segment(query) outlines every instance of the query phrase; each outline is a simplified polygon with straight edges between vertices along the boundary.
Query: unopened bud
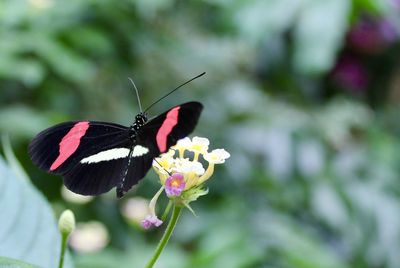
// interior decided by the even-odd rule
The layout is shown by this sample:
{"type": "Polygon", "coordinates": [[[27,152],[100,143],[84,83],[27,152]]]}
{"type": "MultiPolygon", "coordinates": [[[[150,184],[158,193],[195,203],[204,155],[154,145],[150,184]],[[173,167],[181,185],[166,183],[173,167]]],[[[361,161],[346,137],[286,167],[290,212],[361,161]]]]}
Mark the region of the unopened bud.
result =
{"type": "Polygon", "coordinates": [[[59,219],[59,224],[58,222],[59,229],[62,235],[64,236],[68,236],[75,228],[75,218],[73,212],[70,210],[65,210],[61,215],[59,219]]]}

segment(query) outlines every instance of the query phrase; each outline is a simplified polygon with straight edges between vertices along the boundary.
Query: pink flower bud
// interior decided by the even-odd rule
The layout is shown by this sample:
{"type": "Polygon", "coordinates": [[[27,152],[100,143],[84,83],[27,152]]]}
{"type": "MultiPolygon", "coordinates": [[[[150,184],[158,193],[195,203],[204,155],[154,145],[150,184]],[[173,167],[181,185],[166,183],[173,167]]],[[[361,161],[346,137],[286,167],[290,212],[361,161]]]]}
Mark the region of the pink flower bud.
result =
{"type": "Polygon", "coordinates": [[[174,173],[173,175],[168,178],[167,179],[165,183],[165,190],[168,197],[180,196],[186,185],[183,175],[179,173],[174,173]]]}
{"type": "Polygon", "coordinates": [[[156,217],[158,216],[152,215],[148,215],[141,223],[141,224],[144,229],[148,229],[153,226],[159,227],[163,222],[156,217]]]}

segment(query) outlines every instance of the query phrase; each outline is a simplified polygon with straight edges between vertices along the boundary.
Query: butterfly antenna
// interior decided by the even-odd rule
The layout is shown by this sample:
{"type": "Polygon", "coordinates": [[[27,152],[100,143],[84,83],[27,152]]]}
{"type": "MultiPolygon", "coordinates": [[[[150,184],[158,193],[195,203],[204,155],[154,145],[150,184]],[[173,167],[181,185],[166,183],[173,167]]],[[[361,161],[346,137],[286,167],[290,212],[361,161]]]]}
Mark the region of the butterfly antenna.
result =
{"type": "Polygon", "coordinates": [[[142,108],[139,95],[138,90],[133,80],[129,77],[128,78],[133,85],[135,90],[139,106],[140,110],[141,114],[142,112],[142,108]]]}
{"type": "Polygon", "coordinates": [[[207,73],[205,72],[202,73],[190,79],[177,87],[171,91],[167,94],[162,97],[149,106],[144,112],[148,111],[149,109],[157,103],[171,94],[180,88],[194,80],[204,75],[205,74],[207,73]]]}

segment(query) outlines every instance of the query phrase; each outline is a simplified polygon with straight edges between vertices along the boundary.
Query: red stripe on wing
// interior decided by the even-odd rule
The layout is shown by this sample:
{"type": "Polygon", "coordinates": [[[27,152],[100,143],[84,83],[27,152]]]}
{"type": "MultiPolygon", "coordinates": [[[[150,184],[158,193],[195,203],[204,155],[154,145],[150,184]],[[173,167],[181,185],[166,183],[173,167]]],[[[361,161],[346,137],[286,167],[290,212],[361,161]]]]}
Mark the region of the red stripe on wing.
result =
{"type": "Polygon", "coordinates": [[[79,122],[75,124],[65,136],[64,136],[59,144],[59,154],[57,158],[53,163],[50,168],[50,172],[56,169],[63,163],[78,149],[80,142],[81,138],[85,135],[86,132],[89,127],[89,122],[87,121],[82,121],[84,122],[79,122]]]}
{"type": "Polygon", "coordinates": [[[178,122],[178,117],[180,106],[177,106],[169,111],[166,116],[166,117],[156,135],[156,137],[157,145],[161,153],[165,152],[167,148],[167,138],[168,136],[171,132],[173,128],[178,122]]]}

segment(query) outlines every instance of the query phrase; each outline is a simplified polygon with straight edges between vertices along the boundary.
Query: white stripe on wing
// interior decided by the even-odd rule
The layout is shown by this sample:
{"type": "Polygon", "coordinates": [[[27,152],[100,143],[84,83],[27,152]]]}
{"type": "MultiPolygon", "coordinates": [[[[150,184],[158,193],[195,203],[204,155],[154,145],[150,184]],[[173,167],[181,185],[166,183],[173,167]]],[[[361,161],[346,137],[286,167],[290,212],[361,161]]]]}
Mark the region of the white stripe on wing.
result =
{"type": "MultiPolygon", "coordinates": [[[[113,160],[128,157],[130,149],[126,148],[114,148],[104,151],[100,152],[82,159],[79,163],[86,164],[96,163],[100,162],[113,160]]],[[[140,145],[136,145],[133,150],[132,155],[132,157],[138,157],[146,154],[149,152],[148,148],[144,147],[140,145]]]]}

